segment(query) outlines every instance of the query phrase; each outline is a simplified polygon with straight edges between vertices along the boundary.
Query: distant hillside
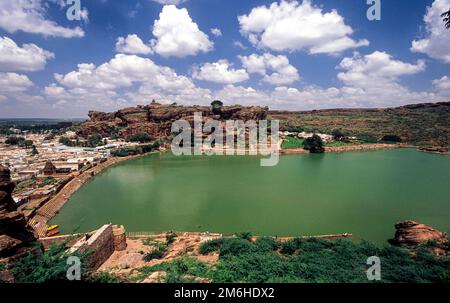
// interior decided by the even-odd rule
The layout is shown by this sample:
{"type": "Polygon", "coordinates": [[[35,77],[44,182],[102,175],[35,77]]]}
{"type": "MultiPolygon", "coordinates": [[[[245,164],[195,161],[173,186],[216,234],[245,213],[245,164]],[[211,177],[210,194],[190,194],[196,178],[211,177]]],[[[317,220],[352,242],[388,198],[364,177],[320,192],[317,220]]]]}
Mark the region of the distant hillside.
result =
{"type": "Polygon", "coordinates": [[[281,130],[297,130],[302,129],[310,131],[330,132],[334,129],[340,129],[345,132],[352,135],[367,135],[381,138],[385,135],[398,135],[406,142],[419,145],[431,145],[450,146],[450,102],[418,104],[404,106],[396,108],[380,109],[343,109],[321,110],[299,112],[273,111],[269,112],[269,118],[281,120],[281,130]]]}

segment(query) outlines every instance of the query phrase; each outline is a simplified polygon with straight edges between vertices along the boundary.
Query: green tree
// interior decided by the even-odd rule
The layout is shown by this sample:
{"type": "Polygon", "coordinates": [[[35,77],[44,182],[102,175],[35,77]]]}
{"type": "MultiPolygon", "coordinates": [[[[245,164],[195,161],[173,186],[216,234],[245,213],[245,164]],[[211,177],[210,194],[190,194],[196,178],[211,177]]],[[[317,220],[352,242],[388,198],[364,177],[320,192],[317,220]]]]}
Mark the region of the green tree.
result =
{"type": "Polygon", "coordinates": [[[138,133],[140,134],[133,135],[130,139],[131,142],[136,142],[143,143],[151,141],[152,139],[148,133],[138,133]]]}
{"type": "Polygon", "coordinates": [[[396,135],[385,135],[382,139],[381,141],[388,142],[393,142],[398,143],[402,141],[400,137],[396,135]]]}
{"type": "Polygon", "coordinates": [[[310,153],[325,153],[324,144],[322,140],[319,136],[315,134],[312,137],[305,139],[304,144],[304,149],[310,151],[310,153]]]}
{"type": "Polygon", "coordinates": [[[223,105],[223,102],[219,100],[216,100],[211,103],[212,111],[213,113],[217,115],[221,114],[223,105]]]}
{"type": "Polygon", "coordinates": [[[25,138],[21,137],[13,136],[11,136],[6,139],[5,144],[12,145],[18,145],[25,141],[25,138]]]}
{"type": "Polygon", "coordinates": [[[345,136],[345,135],[340,129],[336,129],[332,131],[332,136],[333,136],[335,140],[342,140],[345,136]]]}

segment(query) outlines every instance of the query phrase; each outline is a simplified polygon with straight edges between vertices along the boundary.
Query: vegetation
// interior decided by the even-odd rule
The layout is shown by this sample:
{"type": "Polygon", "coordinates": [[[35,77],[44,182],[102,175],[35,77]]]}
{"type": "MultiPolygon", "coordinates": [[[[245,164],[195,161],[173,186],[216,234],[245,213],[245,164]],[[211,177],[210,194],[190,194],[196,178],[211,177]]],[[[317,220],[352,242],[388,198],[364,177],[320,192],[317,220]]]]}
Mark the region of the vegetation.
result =
{"type": "Polygon", "coordinates": [[[324,144],[321,138],[317,135],[313,135],[312,137],[305,139],[303,146],[304,148],[305,149],[310,151],[310,153],[325,153],[324,144]]]}
{"type": "Polygon", "coordinates": [[[334,130],[333,130],[331,134],[332,134],[333,138],[338,141],[343,139],[345,136],[345,135],[341,130],[337,129],[336,129],[334,130]]]}
{"type": "Polygon", "coordinates": [[[158,242],[151,239],[146,239],[148,240],[144,241],[144,245],[147,245],[152,246],[157,248],[148,253],[144,256],[144,261],[148,262],[155,259],[162,259],[166,253],[169,246],[174,242],[176,238],[176,234],[171,232],[170,232],[166,235],[166,239],[165,243],[158,242]]]}
{"type": "Polygon", "coordinates": [[[93,135],[88,137],[87,141],[74,140],[70,140],[70,139],[64,136],[60,137],[59,142],[60,143],[66,146],[71,147],[79,147],[94,148],[96,147],[105,145],[106,143],[102,138],[100,135],[93,135]]]}
{"type": "Polygon", "coordinates": [[[221,113],[222,112],[223,102],[219,101],[220,100],[216,100],[211,103],[213,113],[217,115],[221,113]]]}
{"type": "Polygon", "coordinates": [[[396,135],[386,135],[380,140],[383,142],[400,143],[402,141],[400,137],[396,135]]]}
{"type": "Polygon", "coordinates": [[[402,138],[404,142],[424,146],[450,146],[450,140],[450,102],[445,103],[427,104],[417,104],[395,108],[381,109],[350,109],[320,110],[304,112],[270,112],[268,119],[275,119],[280,120],[280,130],[285,131],[295,130],[320,133],[331,133],[334,129],[339,128],[343,133],[358,137],[365,137],[369,139],[368,143],[377,143],[385,134],[394,134],[402,138]]]}
{"type": "MultiPolygon", "coordinates": [[[[46,251],[42,253],[38,244],[33,253],[29,254],[15,263],[12,270],[17,282],[22,283],[42,283],[60,281],[67,281],[66,274],[69,267],[66,263],[65,253],[66,249],[64,244],[60,245],[53,245],[46,251]]],[[[81,271],[83,277],[88,273],[87,268],[83,266],[86,262],[87,255],[76,255],[80,258],[82,266],[81,271]]]]}
{"type": "Polygon", "coordinates": [[[112,156],[117,157],[127,157],[127,156],[143,154],[151,152],[159,148],[161,144],[158,140],[156,142],[152,144],[142,145],[141,146],[125,148],[113,150],[111,153],[112,156]]]}
{"type": "Polygon", "coordinates": [[[296,137],[289,136],[283,141],[282,146],[282,148],[285,149],[290,149],[301,148],[303,147],[304,139],[303,139],[296,137]]]}
{"type": "Polygon", "coordinates": [[[140,133],[133,136],[129,139],[131,143],[132,142],[138,142],[143,143],[150,142],[152,139],[149,134],[145,133],[140,133]]]}
{"type": "MultiPolygon", "coordinates": [[[[293,239],[286,242],[280,243],[271,238],[261,238],[254,242],[247,241],[240,238],[224,238],[203,243],[199,251],[203,254],[208,254],[212,252],[219,252],[220,256],[219,263],[211,268],[203,267],[196,264],[197,276],[209,278],[216,282],[293,282],[322,283],[337,282],[342,283],[355,282],[368,283],[366,272],[367,268],[366,261],[369,256],[379,256],[383,265],[381,282],[387,283],[408,282],[412,283],[435,282],[450,282],[450,261],[448,257],[438,258],[433,255],[424,247],[419,247],[415,252],[415,257],[407,250],[393,246],[378,247],[366,242],[357,243],[347,240],[339,240],[333,241],[317,239],[293,239]]],[[[171,270],[174,265],[165,264],[165,268],[171,270]]]]}

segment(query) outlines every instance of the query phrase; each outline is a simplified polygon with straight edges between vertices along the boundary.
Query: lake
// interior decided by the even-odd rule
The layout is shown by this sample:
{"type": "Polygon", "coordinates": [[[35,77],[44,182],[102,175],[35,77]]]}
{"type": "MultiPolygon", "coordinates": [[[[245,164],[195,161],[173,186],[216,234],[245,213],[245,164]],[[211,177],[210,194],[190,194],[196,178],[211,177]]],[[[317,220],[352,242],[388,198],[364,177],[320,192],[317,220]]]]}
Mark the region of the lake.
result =
{"type": "Polygon", "coordinates": [[[287,236],[352,233],[357,240],[364,239],[381,244],[394,236],[396,222],[409,219],[430,225],[443,231],[450,231],[450,156],[420,153],[414,149],[386,150],[362,152],[330,153],[323,155],[291,155],[281,156],[279,165],[275,167],[261,167],[259,157],[206,157],[175,157],[171,153],[151,155],[121,163],[102,172],[77,192],[49,224],[60,224],[62,233],[91,231],[106,223],[123,224],[128,231],[142,232],[181,231],[205,231],[229,234],[237,232],[249,231],[256,235],[287,236]]]}

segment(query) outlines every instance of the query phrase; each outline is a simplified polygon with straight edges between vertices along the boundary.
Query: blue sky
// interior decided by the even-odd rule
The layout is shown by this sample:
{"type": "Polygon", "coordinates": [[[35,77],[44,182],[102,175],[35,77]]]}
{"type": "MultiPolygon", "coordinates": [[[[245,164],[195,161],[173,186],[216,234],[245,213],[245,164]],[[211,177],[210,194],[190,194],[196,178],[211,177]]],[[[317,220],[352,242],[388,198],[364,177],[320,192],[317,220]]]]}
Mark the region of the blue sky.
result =
{"type": "Polygon", "coordinates": [[[86,117],[89,110],[111,111],[124,107],[148,103],[154,99],[162,103],[207,104],[218,97],[227,104],[264,105],[274,109],[300,110],[345,107],[385,107],[416,103],[450,101],[450,30],[445,29],[439,15],[450,7],[450,0],[381,0],[381,21],[369,21],[365,15],[369,7],[364,0],[235,1],[215,0],[81,0],[81,20],[69,21],[66,16],[67,6],[64,0],[0,0],[0,117],[86,117]]]}

